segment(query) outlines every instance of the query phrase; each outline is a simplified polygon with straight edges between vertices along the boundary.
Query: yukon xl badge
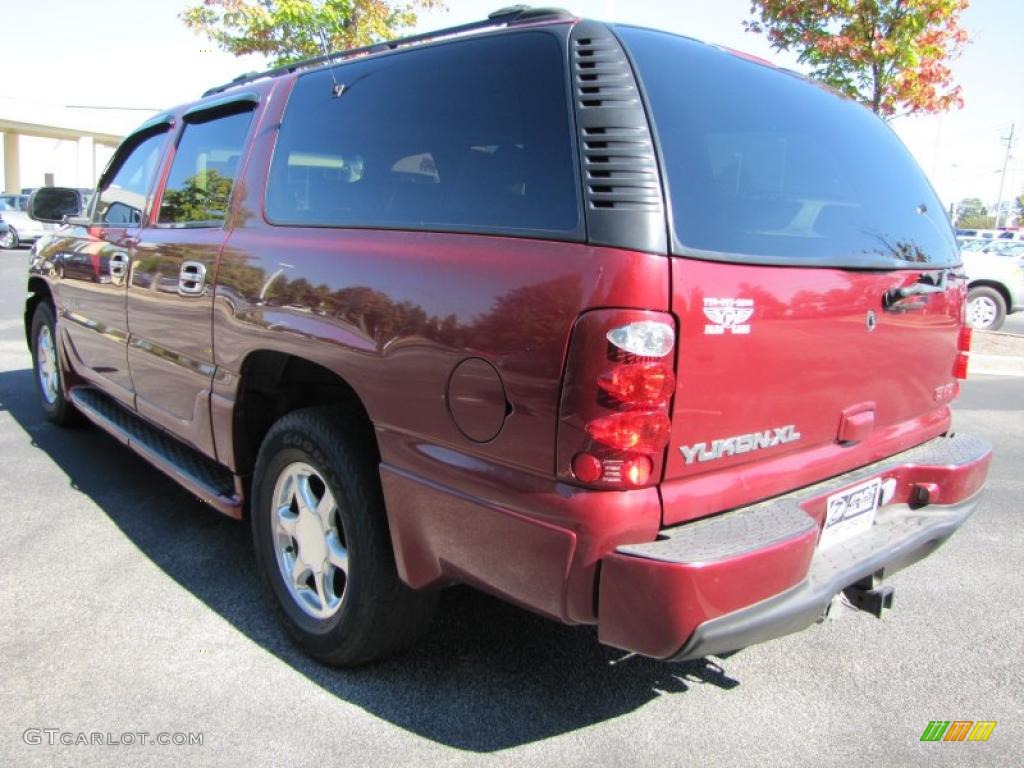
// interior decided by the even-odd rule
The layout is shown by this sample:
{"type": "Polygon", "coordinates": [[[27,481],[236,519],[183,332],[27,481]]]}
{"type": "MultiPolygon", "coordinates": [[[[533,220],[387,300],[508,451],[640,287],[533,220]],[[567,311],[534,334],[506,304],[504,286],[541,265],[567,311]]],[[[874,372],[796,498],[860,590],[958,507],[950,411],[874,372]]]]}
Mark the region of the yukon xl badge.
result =
{"type": "Polygon", "coordinates": [[[738,455],[761,449],[774,447],[800,440],[802,436],[796,430],[795,425],[787,425],[778,428],[715,440],[709,445],[703,442],[688,446],[680,446],[680,451],[686,464],[709,461],[726,456],[738,455]]]}
{"type": "Polygon", "coordinates": [[[707,324],[704,331],[706,335],[722,335],[726,333],[739,334],[749,334],[751,327],[747,322],[754,313],[754,301],[750,299],[724,298],[705,298],[703,302],[703,312],[711,324],[707,324]]]}

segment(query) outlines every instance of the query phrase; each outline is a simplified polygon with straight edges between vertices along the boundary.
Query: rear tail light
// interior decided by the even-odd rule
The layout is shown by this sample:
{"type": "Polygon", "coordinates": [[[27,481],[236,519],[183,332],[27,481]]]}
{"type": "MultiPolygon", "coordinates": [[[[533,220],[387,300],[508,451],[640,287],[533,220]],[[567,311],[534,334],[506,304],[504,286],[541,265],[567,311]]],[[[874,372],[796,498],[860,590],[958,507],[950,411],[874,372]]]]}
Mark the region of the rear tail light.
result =
{"type": "Polygon", "coordinates": [[[972,328],[967,325],[962,325],[959,332],[957,349],[958,353],[954,364],[953,375],[955,379],[966,379],[968,375],[969,357],[969,353],[972,340],[972,328]]]}
{"type": "Polygon", "coordinates": [[[667,323],[656,321],[639,321],[626,324],[608,331],[607,338],[611,343],[620,349],[639,357],[664,357],[674,348],[674,327],[667,323]]]}
{"type": "Polygon", "coordinates": [[[623,451],[634,450],[643,453],[652,453],[660,451],[667,445],[670,434],[670,423],[667,415],[661,411],[627,411],[589,421],[586,425],[586,432],[594,440],[606,446],[623,451]]]}
{"type": "Polygon", "coordinates": [[[966,353],[970,351],[972,341],[973,329],[967,325],[963,325],[960,329],[958,339],[958,351],[966,353]]]}
{"type": "Polygon", "coordinates": [[[669,407],[677,385],[672,367],[676,330],[669,314],[629,310],[595,310],[581,317],[573,331],[565,373],[558,436],[558,472],[564,479],[598,488],[626,489],[644,487],[658,480],[671,433],[669,407]]]}
{"type": "Polygon", "coordinates": [[[618,366],[602,375],[597,384],[610,395],[620,401],[645,406],[663,406],[671,399],[675,386],[674,374],[668,364],[661,362],[656,363],[637,363],[618,366]]]}
{"type": "Polygon", "coordinates": [[[961,352],[957,354],[957,355],[954,365],[953,374],[954,378],[962,380],[966,379],[968,375],[969,359],[969,355],[961,352]]]}

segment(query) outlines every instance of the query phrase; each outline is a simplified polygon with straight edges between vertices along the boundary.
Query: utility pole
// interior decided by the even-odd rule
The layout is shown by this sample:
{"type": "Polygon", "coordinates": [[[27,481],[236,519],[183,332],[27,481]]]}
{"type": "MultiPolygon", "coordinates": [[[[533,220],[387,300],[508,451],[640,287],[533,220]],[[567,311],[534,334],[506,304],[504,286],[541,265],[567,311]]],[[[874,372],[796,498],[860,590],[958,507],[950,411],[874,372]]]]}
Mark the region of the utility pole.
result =
{"type": "Polygon", "coordinates": [[[1014,140],[1015,124],[1012,123],[1010,132],[1008,137],[1001,137],[1001,142],[1006,144],[1006,151],[1004,157],[1004,162],[1001,174],[997,206],[996,207],[994,228],[999,229],[999,219],[1003,198],[1003,194],[1008,164],[1014,140]]]}

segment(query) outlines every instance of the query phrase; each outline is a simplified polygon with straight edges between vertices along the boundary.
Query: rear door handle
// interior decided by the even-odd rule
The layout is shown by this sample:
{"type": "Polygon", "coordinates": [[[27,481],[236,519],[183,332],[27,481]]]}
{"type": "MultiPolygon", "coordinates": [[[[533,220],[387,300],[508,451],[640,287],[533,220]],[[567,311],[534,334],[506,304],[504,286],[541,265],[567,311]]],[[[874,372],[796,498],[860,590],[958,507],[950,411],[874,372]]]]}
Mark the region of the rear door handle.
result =
{"type": "Polygon", "coordinates": [[[190,296],[197,295],[202,295],[204,291],[207,271],[206,265],[200,262],[194,261],[184,261],[179,272],[178,292],[182,295],[190,296]]]}
{"type": "Polygon", "coordinates": [[[127,275],[130,261],[127,252],[116,252],[110,258],[108,269],[112,282],[117,285],[121,285],[124,281],[127,275]]]}

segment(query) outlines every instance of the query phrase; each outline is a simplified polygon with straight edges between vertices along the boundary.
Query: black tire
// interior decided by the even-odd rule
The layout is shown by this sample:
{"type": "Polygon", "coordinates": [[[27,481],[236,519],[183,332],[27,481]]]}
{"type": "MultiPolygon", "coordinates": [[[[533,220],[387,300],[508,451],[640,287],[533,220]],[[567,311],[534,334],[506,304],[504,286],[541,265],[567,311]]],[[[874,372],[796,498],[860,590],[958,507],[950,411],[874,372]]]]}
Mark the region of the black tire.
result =
{"type": "Polygon", "coordinates": [[[20,242],[16,231],[13,227],[9,227],[8,232],[3,235],[0,235],[0,248],[11,250],[19,248],[20,242]]]}
{"type": "Polygon", "coordinates": [[[1006,314],[1007,308],[1005,300],[997,289],[987,286],[977,286],[969,289],[967,300],[967,320],[969,325],[976,330],[984,330],[995,331],[1002,327],[1006,314]]]}
{"type": "Polygon", "coordinates": [[[76,426],[82,423],[82,416],[65,397],[63,383],[65,374],[61,367],[59,355],[56,354],[57,335],[55,318],[53,309],[49,301],[39,301],[33,315],[30,338],[33,363],[33,379],[40,403],[47,418],[56,425],[64,427],[76,426]],[[47,364],[41,358],[40,340],[44,333],[49,334],[49,339],[53,347],[53,356],[51,360],[56,378],[56,389],[44,389],[43,377],[40,366],[47,364]]]}
{"type": "MultiPolygon", "coordinates": [[[[378,474],[373,457],[361,445],[365,445],[365,430],[339,408],[319,407],[293,411],[272,425],[260,448],[253,476],[250,514],[256,561],[264,584],[289,634],[305,652],[322,662],[335,666],[354,666],[388,655],[408,645],[426,629],[437,605],[437,592],[412,590],[401,581],[397,573],[378,474]],[[339,609],[326,619],[309,615],[289,586],[278,558],[280,535],[276,530],[275,490],[279,480],[297,465],[309,465],[319,476],[336,501],[338,527],[349,557],[339,609]]],[[[295,537],[292,553],[303,548],[295,537]]]]}

